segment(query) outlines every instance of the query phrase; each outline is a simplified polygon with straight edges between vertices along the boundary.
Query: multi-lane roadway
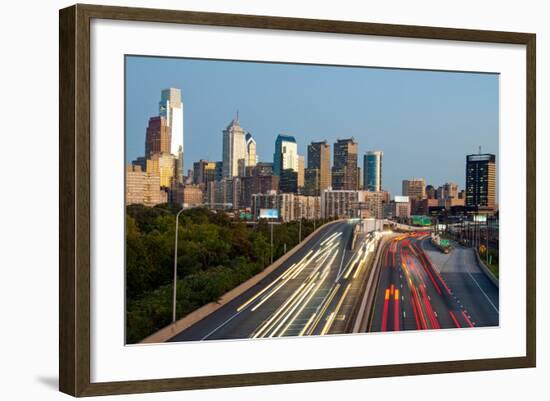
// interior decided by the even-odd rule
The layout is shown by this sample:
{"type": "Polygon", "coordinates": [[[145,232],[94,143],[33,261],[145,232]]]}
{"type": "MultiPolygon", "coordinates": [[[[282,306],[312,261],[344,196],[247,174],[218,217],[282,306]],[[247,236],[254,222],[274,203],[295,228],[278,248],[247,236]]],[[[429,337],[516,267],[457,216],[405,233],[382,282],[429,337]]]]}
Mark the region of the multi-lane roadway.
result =
{"type": "Polygon", "coordinates": [[[375,233],[359,236],[352,250],[356,221],[339,221],[324,226],[309,238],[301,248],[261,281],[217,310],[173,337],[168,341],[212,340],[336,334],[350,333],[357,329],[359,321],[368,322],[362,330],[371,332],[495,326],[499,324],[499,290],[480,269],[472,249],[458,246],[449,254],[444,254],[431,245],[429,232],[415,232],[399,234],[375,233]],[[374,287],[368,291],[366,284],[374,279],[374,287]],[[372,308],[363,308],[366,298],[372,304],[372,308]],[[377,249],[376,244],[383,235],[387,235],[377,249]]]}
{"type": "Polygon", "coordinates": [[[479,268],[472,249],[459,246],[449,254],[443,254],[431,245],[429,233],[410,233],[396,236],[386,242],[379,259],[379,278],[369,330],[374,332],[389,331],[495,326],[499,325],[499,290],[479,268]]]}
{"type": "Polygon", "coordinates": [[[324,226],[305,243],[302,248],[289,258],[259,283],[216,311],[175,336],[169,341],[206,340],[311,335],[320,335],[347,332],[356,299],[359,297],[366,272],[367,261],[374,248],[374,235],[370,236],[356,248],[354,253],[351,248],[356,221],[340,221],[324,226]]]}

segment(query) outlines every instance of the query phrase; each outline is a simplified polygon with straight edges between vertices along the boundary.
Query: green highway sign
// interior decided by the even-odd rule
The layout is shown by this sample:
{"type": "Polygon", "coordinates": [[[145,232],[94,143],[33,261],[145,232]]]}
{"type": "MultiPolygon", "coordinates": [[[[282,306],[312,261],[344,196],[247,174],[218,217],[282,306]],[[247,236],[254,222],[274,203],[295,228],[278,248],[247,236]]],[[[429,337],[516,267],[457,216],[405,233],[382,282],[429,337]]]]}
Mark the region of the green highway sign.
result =
{"type": "Polygon", "coordinates": [[[430,217],[426,216],[414,215],[412,216],[411,217],[411,224],[417,226],[429,226],[431,225],[431,221],[430,217]]]}

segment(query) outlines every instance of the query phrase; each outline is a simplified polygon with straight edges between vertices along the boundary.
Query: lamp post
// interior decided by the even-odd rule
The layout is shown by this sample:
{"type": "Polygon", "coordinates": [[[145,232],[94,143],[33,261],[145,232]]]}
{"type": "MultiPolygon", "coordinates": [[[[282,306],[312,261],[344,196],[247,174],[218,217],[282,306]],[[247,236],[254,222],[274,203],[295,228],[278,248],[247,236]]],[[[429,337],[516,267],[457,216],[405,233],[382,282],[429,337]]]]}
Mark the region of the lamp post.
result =
{"type": "Polygon", "coordinates": [[[270,264],[273,264],[273,222],[270,222],[270,245],[271,251],[270,264]]]}
{"type": "MultiPolygon", "coordinates": [[[[175,234],[174,257],[173,285],[172,314],[172,323],[175,323],[176,319],[177,299],[177,268],[178,246],[178,240],[179,218],[180,214],[185,210],[188,210],[192,208],[200,207],[203,205],[199,205],[186,208],[184,205],[176,215],[175,234]]],[[[205,205],[211,205],[232,206],[232,203],[205,203],[205,205]]]]}
{"type": "Polygon", "coordinates": [[[183,206],[176,215],[175,236],[174,259],[174,263],[173,280],[174,278],[173,287],[173,303],[172,323],[176,322],[176,312],[177,278],[177,266],[178,244],[178,238],[179,218],[180,214],[187,209],[183,206]]]}

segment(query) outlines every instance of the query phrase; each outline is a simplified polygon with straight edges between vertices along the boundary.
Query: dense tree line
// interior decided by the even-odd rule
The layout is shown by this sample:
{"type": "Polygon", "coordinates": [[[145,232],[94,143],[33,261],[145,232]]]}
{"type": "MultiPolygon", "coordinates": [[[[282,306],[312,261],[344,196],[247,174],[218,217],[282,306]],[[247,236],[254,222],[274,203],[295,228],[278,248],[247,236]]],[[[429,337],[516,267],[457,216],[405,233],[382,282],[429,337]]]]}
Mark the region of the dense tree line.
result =
{"type": "MultiPolygon", "coordinates": [[[[246,222],[230,218],[227,214],[213,212],[203,208],[195,208],[183,211],[179,218],[178,245],[177,319],[181,318],[196,309],[212,301],[216,301],[225,293],[259,272],[270,263],[270,226],[264,221],[254,226],[247,226],[246,222]]],[[[171,322],[175,233],[175,217],[178,210],[167,205],[150,208],[138,205],[127,206],[126,227],[126,335],[128,344],[138,342],[171,322]]],[[[299,242],[299,222],[274,225],[274,261],[299,242]]],[[[302,239],[313,231],[313,222],[303,220],[302,225],[302,239]]]]}

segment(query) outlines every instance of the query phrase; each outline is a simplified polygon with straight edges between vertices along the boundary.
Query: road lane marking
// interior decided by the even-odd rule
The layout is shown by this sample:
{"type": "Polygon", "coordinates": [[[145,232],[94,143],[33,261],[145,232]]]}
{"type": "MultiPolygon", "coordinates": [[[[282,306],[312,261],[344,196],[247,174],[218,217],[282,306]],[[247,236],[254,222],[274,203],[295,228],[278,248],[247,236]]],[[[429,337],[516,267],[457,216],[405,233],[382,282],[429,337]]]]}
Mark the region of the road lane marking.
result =
{"type": "MultiPolygon", "coordinates": [[[[271,332],[272,333],[268,336],[272,338],[283,325],[292,315],[294,311],[298,308],[303,300],[304,300],[315,285],[315,282],[311,282],[308,286],[306,286],[300,297],[296,299],[286,313],[281,317],[283,317],[271,332]]],[[[287,325],[281,334],[281,337],[285,331],[288,327],[287,325]]]]}
{"type": "Polygon", "coordinates": [[[324,314],[325,313],[337,292],[340,286],[340,283],[337,283],[335,287],[333,287],[332,291],[323,299],[322,304],[318,306],[319,309],[322,305],[322,307],[309,332],[310,334],[314,331],[321,320],[324,314]]]}
{"type": "Polygon", "coordinates": [[[348,284],[341,297],[335,309],[329,317],[329,319],[326,324],[321,333],[321,335],[325,335],[330,329],[335,318],[338,313],[341,306],[352,284],[348,284]]]}
{"type": "MultiPolygon", "coordinates": [[[[247,305],[243,304],[236,313],[203,337],[202,336],[201,341],[209,337],[215,332],[224,326],[244,311],[244,309],[247,305]]],[[[321,236],[315,243],[311,245],[310,249],[318,246],[320,241],[321,241],[329,235],[330,230],[335,227],[326,227],[328,232],[321,236]]],[[[279,276],[270,283],[264,290],[260,291],[259,295],[276,283],[280,281],[281,276],[279,276]]],[[[341,235],[342,231],[334,233],[337,236],[341,235]]],[[[253,298],[248,301],[253,301],[256,297],[255,295],[253,298]]],[[[290,269],[286,269],[283,273],[284,274],[290,269]]],[[[338,223],[333,226],[338,227],[338,223]]],[[[246,304],[250,304],[247,301],[246,304]]]]}
{"type": "Polygon", "coordinates": [[[224,326],[232,320],[237,316],[243,312],[243,310],[240,310],[242,311],[235,314],[225,321],[220,325],[203,337],[202,337],[200,341],[207,339],[209,337],[215,332],[224,326]]]}
{"type": "Polygon", "coordinates": [[[306,332],[314,318],[315,318],[316,314],[317,313],[313,313],[309,319],[304,327],[299,334],[299,336],[301,336],[306,332]]]}
{"type": "Polygon", "coordinates": [[[462,311],[462,314],[470,327],[474,327],[474,325],[470,319],[468,317],[464,311],[462,311]]]}
{"type": "Polygon", "coordinates": [[[469,271],[466,271],[470,277],[474,282],[483,294],[490,304],[495,310],[498,314],[499,313],[499,309],[495,306],[489,297],[481,287],[477,281],[472,275],[469,271]]]}

